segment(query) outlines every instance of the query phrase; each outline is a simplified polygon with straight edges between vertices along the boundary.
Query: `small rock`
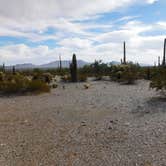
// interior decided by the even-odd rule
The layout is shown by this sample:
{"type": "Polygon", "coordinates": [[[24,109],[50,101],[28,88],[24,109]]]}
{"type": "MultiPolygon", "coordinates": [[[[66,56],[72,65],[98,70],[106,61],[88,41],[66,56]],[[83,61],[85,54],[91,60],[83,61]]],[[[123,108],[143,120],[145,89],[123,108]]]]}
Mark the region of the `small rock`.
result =
{"type": "Polygon", "coordinates": [[[86,83],[85,85],[84,83],[84,88],[87,89],[89,89],[90,85],[91,84],[86,83]]]}
{"type": "Polygon", "coordinates": [[[28,123],[28,120],[25,120],[24,123],[28,123]]]}
{"type": "Polygon", "coordinates": [[[130,126],[130,123],[128,122],[123,125],[127,126],[130,126]]]}
{"type": "Polygon", "coordinates": [[[86,123],[87,122],[82,121],[81,124],[81,126],[86,126],[85,122],[86,123]]]}
{"type": "Polygon", "coordinates": [[[114,123],[114,121],[112,120],[110,120],[110,123],[114,123]]]}
{"type": "Polygon", "coordinates": [[[146,166],[151,166],[153,165],[149,162],[147,162],[143,165],[146,166]]]}
{"type": "Polygon", "coordinates": [[[6,144],[1,143],[0,146],[6,146],[6,144]]]}

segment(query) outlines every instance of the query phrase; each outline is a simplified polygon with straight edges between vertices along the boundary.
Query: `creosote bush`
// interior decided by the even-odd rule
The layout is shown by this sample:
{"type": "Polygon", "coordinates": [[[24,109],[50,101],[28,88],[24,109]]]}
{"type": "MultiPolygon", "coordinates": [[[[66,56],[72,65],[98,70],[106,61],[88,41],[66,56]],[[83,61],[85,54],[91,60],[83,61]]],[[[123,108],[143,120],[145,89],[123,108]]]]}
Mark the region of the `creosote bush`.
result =
{"type": "Polygon", "coordinates": [[[112,81],[120,82],[126,84],[134,84],[137,78],[138,78],[138,74],[139,66],[136,65],[131,63],[127,63],[129,64],[116,65],[111,67],[111,72],[110,77],[112,81]]]}
{"type": "Polygon", "coordinates": [[[50,91],[50,87],[43,81],[39,80],[32,80],[30,79],[26,76],[22,75],[18,73],[12,74],[8,74],[0,73],[0,93],[3,94],[21,94],[31,92],[41,93],[42,92],[48,92],[50,91]]]}
{"type": "Polygon", "coordinates": [[[154,75],[151,81],[150,86],[152,89],[157,89],[155,90],[163,92],[166,96],[166,68],[164,67],[159,67],[158,69],[157,67],[154,75]]]}
{"type": "Polygon", "coordinates": [[[30,92],[38,93],[45,92],[50,92],[50,87],[45,83],[40,80],[33,80],[29,82],[27,87],[27,91],[30,92]]]}
{"type": "Polygon", "coordinates": [[[49,82],[50,84],[53,78],[52,74],[48,73],[34,73],[33,76],[33,78],[31,79],[36,80],[40,80],[44,82],[49,84],[49,82]]]}
{"type": "Polygon", "coordinates": [[[86,82],[87,80],[87,75],[85,74],[79,74],[78,77],[78,81],[81,82],[86,82]]]}

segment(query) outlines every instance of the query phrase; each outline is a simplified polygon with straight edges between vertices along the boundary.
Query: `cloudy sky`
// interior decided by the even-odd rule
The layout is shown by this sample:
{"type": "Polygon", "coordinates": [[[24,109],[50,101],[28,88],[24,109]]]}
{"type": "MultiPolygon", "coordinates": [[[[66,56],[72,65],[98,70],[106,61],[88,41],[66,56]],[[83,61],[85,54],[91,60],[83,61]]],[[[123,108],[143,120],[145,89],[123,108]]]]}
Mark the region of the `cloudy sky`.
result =
{"type": "Polygon", "coordinates": [[[76,53],[78,58],[87,61],[93,61],[96,59],[101,59],[105,62],[114,61],[118,61],[121,59],[123,52],[123,41],[126,41],[127,45],[127,56],[128,60],[136,62],[152,64],[156,61],[158,56],[162,56],[163,48],[163,42],[166,35],[166,14],[166,0],[68,0],[0,0],[0,63],[4,62],[7,64],[28,63],[41,64],[57,60],[60,53],[63,59],[71,59],[71,54],[76,53]]]}

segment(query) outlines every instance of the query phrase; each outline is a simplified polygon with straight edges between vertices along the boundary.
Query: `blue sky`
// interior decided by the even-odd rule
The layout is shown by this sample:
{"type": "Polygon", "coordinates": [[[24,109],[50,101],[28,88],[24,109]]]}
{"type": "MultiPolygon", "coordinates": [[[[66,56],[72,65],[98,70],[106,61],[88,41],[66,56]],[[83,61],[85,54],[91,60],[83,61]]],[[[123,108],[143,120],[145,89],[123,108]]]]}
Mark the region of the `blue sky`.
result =
{"type": "Polygon", "coordinates": [[[52,61],[57,60],[60,54],[62,55],[62,59],[71,59],[72,54],[76,53],[78,58],[87,61],[93,61],[96,59],[101,59],[105,62],[114,61],[118,61],[121,59],[123,50],[123,41],[126,41],[127,47],[127,57],[129,61],[152,64],[157,60],[158,56],[162,56],[163,48],[163,42],[166,35],[166,18],[165,16],[166,0],[108,0],[104,2],[101,0],[74,0],[67,2],[64,0],[12,0],[0,0],[0,63],[12,64],[23,63],[29,63],[40,64],[52,61]]]}

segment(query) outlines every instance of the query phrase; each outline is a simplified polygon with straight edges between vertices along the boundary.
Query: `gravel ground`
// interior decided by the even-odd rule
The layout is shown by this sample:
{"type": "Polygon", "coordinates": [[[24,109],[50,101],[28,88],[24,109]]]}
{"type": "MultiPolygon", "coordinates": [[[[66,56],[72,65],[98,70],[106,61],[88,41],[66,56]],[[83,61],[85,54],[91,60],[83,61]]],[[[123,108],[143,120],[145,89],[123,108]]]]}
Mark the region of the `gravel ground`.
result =
{"type": "Polygon", "coordinates": [[[0,97],[0,166],[166,166],[166,100],[159,98],[155,92],[149,89],[149,82],[143,81],[139,81],[137,85],[120,85],[116,83],[102,81],[100,82],[91,82],[91,87],[85,91],[83,83],[77,84],[60,84],[57,89],[53,90],[50,94],[45,94],[34,96],[0,97]]]}

